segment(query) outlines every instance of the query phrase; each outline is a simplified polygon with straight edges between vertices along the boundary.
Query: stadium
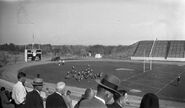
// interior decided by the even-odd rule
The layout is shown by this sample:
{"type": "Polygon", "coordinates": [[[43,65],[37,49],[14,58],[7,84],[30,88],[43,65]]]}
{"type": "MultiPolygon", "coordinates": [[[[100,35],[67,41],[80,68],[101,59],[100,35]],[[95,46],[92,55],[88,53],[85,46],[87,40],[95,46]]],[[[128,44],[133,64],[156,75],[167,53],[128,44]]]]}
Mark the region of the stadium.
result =
{"type": "Polygon", "coordinates": [[[130,60],[118,60],[104,59],[98,60],[94,59],[90,60],[66,60],[66,64],[62,66],[58,66],[58,63],[54,63],[42,65],[31,67],[24,68],[19,71],[24,71],[28,74],[30,78],[34,78],[38,73],[48,82],[56,83],[61,80],[66,82],[68,85],[83,88],[94,87],[92,88],[96,89],[96,84],[94,80],[84,79],[80,81],[77,81],[73,79],[65,79],[66,73],[72,69],[70,68],[74,65],[77,71],[82,71],[88,64],[92,68],[95,73],[102,72],[105,74],[113,74],[117,76],[122,80],[121,87],[127,89],[133,94],[138,95],[142,95],[148,92],[152,92],[158,94],[162,98],[176,100],[180,101],[184,101],[185,98],[183,92],[183,79],[179,86],[176,86],[176,80],[179,74],[183,78],[185,74],[184,71],[185,67],[183,61],[184,57],[185,41],[158,41],[154,44],[153,51],[151,55],[149,54],[151,50],[153,41],[140,41],[136,47],[133,55],[130,60]],[[139,60],[143,59],[143,61],[139,61],[131,60],[135,58],[139,58],[139,60]],[[143,51],[146,50],[145,58],[143,51]],[[154,59],[151,64],[151,58],[155,58],[154,59]]]}
{"type": "MultiPolygon", "coordinates": [[[[139,108],[146,93],[152,93],[156,95],[160,108],[184,108],[185,104],[185,53],[185,21],[185,1],[183,0],[0,0],[0,88],[4,87],[13,94],[15,84],[21,82],[23,89],[17,92],[24,93],[24,101],[19,103],[10,103],[10,105],[17,107],[17,105],[24,105],[25,98],[27,95],[26,90],[30,93],[36,89],[33,83],[37,86],[43,87],[39,94],[40,98],[41,106],[45,108],[47,97],[57,91],[56,83],[61,81],[65,82],[68,93],[63,91],[60,95],[65,96],[72,100],[70,108],[73,108],[83,95],[87,88],[92,88],[95,95],[94,98],[98,95],[97,84],[96,80],[104,78],[108,73],[117,76],[120,80],[119,86],[115,86],[124,93],[128,92],[128,97],[124,94],[120,96],[125,97],[120,101],[129,101],[124,103],[125,108],[139,108]],[[26,75],[26,79],[19,81],[18,74],[26,75]],[[34,82],[37,77],[41,81],[38,85],[34,82]]],[[[103,97],[105,101],[99,100],[107,104],[110,98],[107,92],[113,92],[106,89],[103,97]]],[[[7,94],[7,98],[12,102],[13,97],[7,94]]],[[[109,93],[115,96],[117,94],[109,93]]],[[[33,102],[32,100],[27,102],[33,102]]],[[[112,101],[117,99],[112,99],[112,101]]]]}
{"type": "MultiPolygon", "coordinates": [[[[185,88],[183,84],[185,80],[184,79],[185,75],[184,70],[185,67],[183,62],[185,49],[185,41],[139,41],[132,50],[133,53],[130,59],[126,59],[120,60],[122,59],[94,58],[73,58],[67,59],[69,58],[62,58],[65,60],[65,64],[59,66],[59,62],[57,61],[44,60],[35,62],[31,61],[18,68],[17,71],[12,73],[5,71],[2,72],[2,77],[12,82],[15,82],[17,72],[21,71],[25,72],[30,80],[37,76],[38,74],[43,78],[45,82],[50,83],[55,83],[59,81],[64,81],[70,87],[81,88],[85,89],[86,88],[91,88],[96,89],[96,83],[93,79],[87,78],[83,78],[79,80],[72,77],[66,78],[67,73],[72,70],[72,68],[74,65],[77,72],[83,72],[88,66],[90,70],[91,69],[94,74],[100,73],[107,74],[113,74],[119,77],[121,81],[120,88],[127,90],[131,96],[137,96],[142,97],[146,93],[151,92],[157,94],[161,100],[168,100],[172,102],[177,102],[184,103],[185,99],[184,88],[185,88]],[[182,79],[177,86],[177,77],[180,75],[182,79]],[[152,60],[153,56],[155,58],[152,60]],[[153,51],[150,49],[153,48],[153,51]]],[[[50,86],[46,85],[45,89],[46,88],[52,89],[50,86]]],[[[75,99],[79,99],[79,95],[73,98],[75,99]]],[[[75,95],[76,90],[72,90],[75,95]]],[[[129,106],[134,106],[133,104],[129,106]]],[[[81,92],[84,90],[80,90],[81,92]]]]}

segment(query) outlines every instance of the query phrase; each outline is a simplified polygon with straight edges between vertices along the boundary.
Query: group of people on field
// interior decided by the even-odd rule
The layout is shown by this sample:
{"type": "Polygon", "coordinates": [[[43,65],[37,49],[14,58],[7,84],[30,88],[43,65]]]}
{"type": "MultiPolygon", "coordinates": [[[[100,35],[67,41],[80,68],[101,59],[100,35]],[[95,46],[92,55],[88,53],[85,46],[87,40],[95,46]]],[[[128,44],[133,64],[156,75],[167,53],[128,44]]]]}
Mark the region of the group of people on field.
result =
{"type": "Polygon", "coordinates": [[[65,79],[72,79],[72,78],[78,81],[85,80],[83,79],[88,80],[88,79],[92,80],[100,78],[103,76],[103,72],[97,73],[94,72],[94,71],[89,64],[87,65],[83,65],[77,66],[73,65],[71,69],[71,70],[66,73],[65,79]]]}

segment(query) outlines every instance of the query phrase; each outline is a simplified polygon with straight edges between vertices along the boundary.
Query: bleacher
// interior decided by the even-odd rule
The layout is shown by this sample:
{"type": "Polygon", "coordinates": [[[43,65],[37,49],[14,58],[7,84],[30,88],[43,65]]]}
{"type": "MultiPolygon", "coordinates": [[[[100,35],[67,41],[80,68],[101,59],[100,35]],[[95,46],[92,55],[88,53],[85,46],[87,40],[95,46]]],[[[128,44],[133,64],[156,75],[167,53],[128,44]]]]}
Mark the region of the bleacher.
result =
{"type": "Polygon", "coordinates": [[[134,58],[139,60],[149,56],[150,52],[150,51],[152,47],[153,42],[151,41],[140,41],[138,44],[137,48],[134,50],[136,50],[134,54],[133,53],[134,56],[132,57],[136,57],[134,58]]]}
{"type": "Polygon", "coordinates": [[[155,41],[155,43],[152,51],[151,52],[151,57],[156,60],[164,60],[165,58],[165,57],[167,50],[167,46],[168,44],[167,43],[169,42],[165,41],[155,41]]]}
{"type": "Polygon", "coordinates": [[[156,40],[154,44],[154,41],[140,41],[135,51],[133,52],[135,52],[131,58],[133,60],[145,60],[143,59],[152,60],[159,60],[176,61],[185,61],[185,41],[166,41],[156,40]],[[153,49],[152,47],[153,45],[153,49]]]}
{"type": "Polygon", "coordinates": [[[184,48],[185,50],[184,44],[185,46],[185,42],[183,41],[171,41],[170,44],[170,46],[168,54],[167,60],[175,60],[179,58],[180,59],[184,58],[184,50],[185,52],[184,48]]]}

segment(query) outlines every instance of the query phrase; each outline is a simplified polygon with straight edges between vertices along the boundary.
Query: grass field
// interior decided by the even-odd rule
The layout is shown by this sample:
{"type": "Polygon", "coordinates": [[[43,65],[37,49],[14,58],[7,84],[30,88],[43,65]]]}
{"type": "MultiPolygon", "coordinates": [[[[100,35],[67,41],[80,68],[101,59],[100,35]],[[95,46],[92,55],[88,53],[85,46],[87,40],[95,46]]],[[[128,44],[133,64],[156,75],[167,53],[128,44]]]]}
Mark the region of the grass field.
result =
{"type": "Polygon", "coordinates": [[[128,90],[130,94],[142,96],[146,93],[148,92],[152,92],[157,94],[160,98],[174,100],[180,101],[184,101],[185,103],[185,84],[184,86],[185,80],[184,81],[185,75],[185,66],[171,64],[159,63],[155,63],[153,64],[153,68],[150,72],[149,69],[149,64],[146,64],[146,72],[143,72],[143,63],[135,62],[113,61],[75,61],[71,62],[67,62],[63,65],[60,66],[56,63],[40,65],[29,67],[24,68],[20,70],[26,72],[29,78],[33,78],[37,75],[35,74],[40,74],[43,79],[47,82],[50,82],[55,83],[59,81],[65,81],[67,85],[85,88],[89,88],[90,87],[96,89],[96,82],[93,80],[85,80],[85,79],[79,82],[74,79],[65,79],[66,72],[71,70],[72,66],[75,65],[77,69],[77,70],[81,70],[82,68],[88,64],[89,64],[92,69],[93,69],[95,73],[103,72],[104,76],[106,74],[113,74],[120,78],[122,82],[121,81],[120,88],[122,88],[128,90]],[[179,85],[176,84],[176,78],[178,74],[181,74],[182,79],[179,85]]]}

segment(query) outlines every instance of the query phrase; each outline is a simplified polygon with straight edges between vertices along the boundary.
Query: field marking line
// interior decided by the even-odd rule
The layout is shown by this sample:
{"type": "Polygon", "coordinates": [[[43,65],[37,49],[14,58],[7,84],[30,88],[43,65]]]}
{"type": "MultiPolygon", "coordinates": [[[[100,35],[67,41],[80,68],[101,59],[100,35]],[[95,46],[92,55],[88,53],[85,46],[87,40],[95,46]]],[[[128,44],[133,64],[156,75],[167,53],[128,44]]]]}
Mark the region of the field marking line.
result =
{"type": "Polygon", "coordinates": [[[128,82],[131,83],[139,85],[144,86],[148,88],[159,89],[161,89],[156,87],[147,86],[144,84],[138,83],[131,81],[128,82]]]}
{"type": "Polygon", "coordinates": [[[173,81],[177,79],[174,79],[164,85],[161,89],[160,89],[154,94],[158,94],[160,92],[173,82],[175,82],[173,81]]]}
{"type": "Polygon", "coordinates": [[[146,73],[147,72],[151,70],[149,70],[135,75],[133,75],[127,78],[122,80],[123,81],[127,81],[132,78],[139,76],[146,73]]]}
{"type": "MultiPolygon", "coordinates": [[[[121,80],[121,82],[125,82],[132,78],[137,77],[148,72],[149,71],[151,70],[147,70],[147,71],[134,75],[131,76],[125,79],[121,80]]],[[[142,85],[143,87],[143,84],[137,83],[134,84],[142,85]]],[[[129,89],[133,89],[134,88],[126,87],[129,89]]],[[[131,81],[130,81],[130,83],[135,83],[131,81]]],[[[160,88],[155,88],[158,89],[160,88]]],[[[153,86],[153,88],[154,88],[154,87],[153,86]]]]}
{"type": "MultiPolygon", "coordinates": [[[[177,77],[175,77],[175,79],[173,79],[169,82],[165,84],[162,88],[155,93],[156,94],[160,93],[160,92],[173,82],[176,80],[177,77]]],[[[180,75],[185,72],[182,72],[178,75],[180,75]]]]}

